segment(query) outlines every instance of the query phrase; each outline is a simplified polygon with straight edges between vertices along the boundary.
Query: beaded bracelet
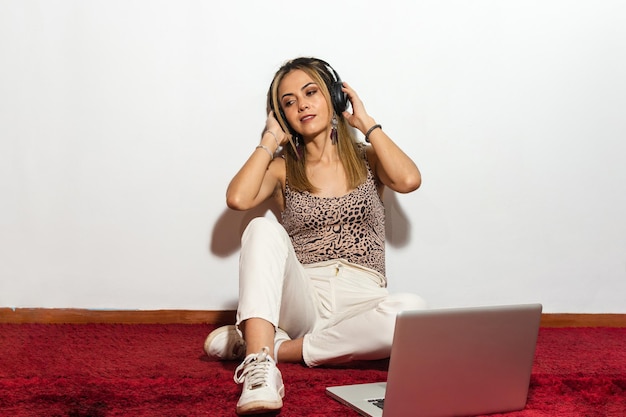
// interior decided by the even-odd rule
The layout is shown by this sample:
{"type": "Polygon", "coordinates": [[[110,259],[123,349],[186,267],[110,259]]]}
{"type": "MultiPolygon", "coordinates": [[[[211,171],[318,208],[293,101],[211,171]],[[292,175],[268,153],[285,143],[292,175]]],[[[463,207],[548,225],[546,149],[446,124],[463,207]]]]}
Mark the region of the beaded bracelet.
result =
{"type": "Polygon", "coordinates": [[[268,153],[270,157],[270,161],[273,160],[274,156],[273,154],[267,146],[261,144],[257,146],[256,145],[256,149],[263,149],[268,153]]]}
{"type": "Polygon", "coordinates": [[[368,143],[370,143],[369,136],[375,129],[380,128],[382,129],[382,127],[380,124],[376,124],[373,126],[366,132],[365,137],[365,141],[368,143]]]}

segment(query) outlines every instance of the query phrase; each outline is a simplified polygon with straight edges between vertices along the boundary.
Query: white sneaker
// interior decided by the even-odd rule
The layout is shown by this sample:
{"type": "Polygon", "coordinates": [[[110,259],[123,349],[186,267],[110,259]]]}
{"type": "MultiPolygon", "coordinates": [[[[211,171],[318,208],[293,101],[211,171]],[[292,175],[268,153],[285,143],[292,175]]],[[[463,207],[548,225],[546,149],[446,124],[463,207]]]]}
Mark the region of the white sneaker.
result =
{"type": "Polygon", "coordinates": [[[243,359],[245,355],[245,342],[234,325],[229,325],[220,327],[211,332],[206,339],[204,345],[204,349],[206,353],[210,358],[222,360],[230,360],[243,359]]]}
{"type": "Polygon", "coordinates": [[[266,347],[257,354],[252,354],[248,355],[235,371],[234,380],[239,384],[243,383],[242,393],[237,404],[236,410],[238,414],[254,414],[275,411],[281,409],[283,404],[282,399],[284,396],[284,385],[282,380],[282,376],[273,359],[268,354],[270,350],[266,347]]]}

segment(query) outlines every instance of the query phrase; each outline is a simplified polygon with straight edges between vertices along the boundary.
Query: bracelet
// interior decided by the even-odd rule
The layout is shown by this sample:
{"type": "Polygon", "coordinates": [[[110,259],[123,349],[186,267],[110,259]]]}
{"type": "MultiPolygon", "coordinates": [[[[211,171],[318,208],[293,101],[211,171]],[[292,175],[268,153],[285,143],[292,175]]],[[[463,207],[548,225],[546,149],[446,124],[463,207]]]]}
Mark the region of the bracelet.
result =
{"type": "Polygon", "coordinates": [[[267,152],[270,157],[270,161],[273,160],[274,156],[273,154],[267,146],[261,144],[255,147],[257,148],[254,149],[263,149],[267,152]]]}
{"type": "Polygon", "coordinates": [[[382,129],[382,127],[380,124],[376,124],[370,128],[365,134],[365,141],[368,143],[370,143],[369,136],[375,129],[380,128],[382,129]]]}
{"type": "Polygon", "coordinates": [[[269,129],[265,131],[264,134],[267,133],[271,134],[274,138],[277,145],[277,148],[280,148],[280,144],[275,133],[269,129]]]}

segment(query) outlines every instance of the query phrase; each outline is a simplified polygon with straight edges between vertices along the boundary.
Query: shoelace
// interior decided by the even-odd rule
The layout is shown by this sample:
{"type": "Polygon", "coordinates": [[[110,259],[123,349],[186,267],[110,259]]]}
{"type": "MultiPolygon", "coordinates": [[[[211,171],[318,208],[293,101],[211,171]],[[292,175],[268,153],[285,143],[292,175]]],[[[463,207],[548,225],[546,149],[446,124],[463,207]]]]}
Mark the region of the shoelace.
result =
{"type": "Polygon", "coordinates": [[[269,349],[265,347],[260,353],[248,355],[244,362],[236,368],[234,376],[234,381],[239,384],[246,382],[245,389],[256,389],[268,385],[267,380],[269,375],[269,371],[272,361],[268,355],[269,349]]]}

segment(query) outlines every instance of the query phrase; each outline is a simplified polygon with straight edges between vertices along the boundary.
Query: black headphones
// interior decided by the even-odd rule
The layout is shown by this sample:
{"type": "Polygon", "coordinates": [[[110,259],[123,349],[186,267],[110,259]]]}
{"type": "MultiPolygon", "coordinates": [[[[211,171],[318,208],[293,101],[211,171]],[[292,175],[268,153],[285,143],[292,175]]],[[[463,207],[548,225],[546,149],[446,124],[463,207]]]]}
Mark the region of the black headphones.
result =
{"type": "MultiPolygon", "coordinates": [[[[337,72],[326,62],[320,59],[303,57],[301,58],[297,58],[286,63],[282,68],[291,68],[286,71],[288,72],[303,65],[309,66],[311,65],[322,70],[321,75],[329,92],[333,109],[337,115],[341,115],[348,107],[348,97],[346,93],[342,91],[343,85],[342,81],[337,72]]],[[[270,96],[268,98],[270,109],[276,113],[276,109],[274,109],[273,100],[270,96]]],[[[282,117],[286,121],[282,108],[279,105],[279,110],[282,117]]],[[[270,95],[271,94],[273,82],[270,88],[270,95]]]]}
{"type": "Polygon", "coordinates": [[[346,93],[342,91],[343,85],[342,81],[338,73],[326,62],[320,59],[315,59],[322,63],[326,68],[332,79],[327,85],[329,92],[330,92],[331,100],[335,113],[340,114],[348,108],[348,98],[346,93]]]}

